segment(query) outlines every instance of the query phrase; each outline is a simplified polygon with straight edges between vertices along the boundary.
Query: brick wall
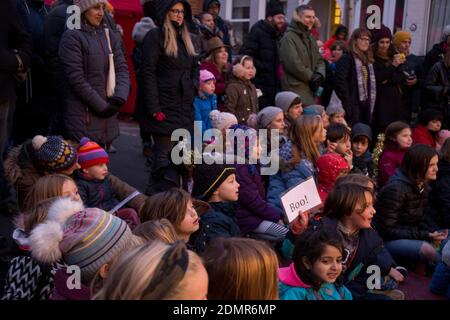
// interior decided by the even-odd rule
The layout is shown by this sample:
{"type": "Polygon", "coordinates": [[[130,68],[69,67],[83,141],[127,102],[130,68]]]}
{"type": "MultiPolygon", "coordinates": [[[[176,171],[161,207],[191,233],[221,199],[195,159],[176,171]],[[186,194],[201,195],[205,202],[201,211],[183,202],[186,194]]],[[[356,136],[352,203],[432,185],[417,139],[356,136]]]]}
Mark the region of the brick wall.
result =
{"type": "Polygon", "coordinates": [[[193,14],[194,16],[202,11],[203,1],[204,0],[188,0],[188,1],[191,5],[192,10],[193,14]]]}

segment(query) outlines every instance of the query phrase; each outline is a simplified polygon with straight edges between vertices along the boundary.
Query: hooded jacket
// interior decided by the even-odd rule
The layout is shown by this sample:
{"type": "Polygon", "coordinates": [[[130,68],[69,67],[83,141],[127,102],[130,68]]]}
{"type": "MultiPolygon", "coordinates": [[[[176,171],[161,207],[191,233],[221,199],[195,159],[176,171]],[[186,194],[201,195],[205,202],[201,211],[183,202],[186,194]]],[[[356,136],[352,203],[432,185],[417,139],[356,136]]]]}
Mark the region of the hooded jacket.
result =
{"type": "MultiPolygon", "coordinates": [[[[181,35],[181,27],[176,27],[178,53],[177,57],[168,56],[165,51],[164,44],[164,33],[161,27],[150,30],[145,37],[142,50],[142,65],[140,77],[143,96],[143,115],[145,119],[144,124],[150,134],[170,136],[174,130],[182,128],[189,129],[193,128],[194,112],[193,102],[195,95],[194,85],[198,82],[198,65],[196,57],[189,55],[181,35]],[[167,117],[162,121],[158,121],[153,115],[161,111],[167,117]]],[[[185,12],[185,24],[191,17],[191,10],[188,1],[166,1],[156,0],[157,23],[163,25],[164,18],[172,6],[179,2],[183,4],[185,12]]]]}
{"type": "Polygon", "coordinates": [[[293,263],[291,263],[289,267],[281,268],[279,270],[279,294],[280,300],[352,300],[352,294],[345,286],[339,287],[333,283],[323,283],[318,290],[317,290],[306,284],[298,277],[293,263]]]}
{"type": "Polygon", "coordinates": [[[239,124],[247,124],[248,117],[253,113],[257,113],[259,109],[258,106],[258,101],[256,88],[254,84],[250,81],[241,79],[234,76],[227,85],[225,95],[225,111],[236,115],[239,124]]]}
{"type": "Polygon", "coordinates": [[[329,153],[321,156],[316,163],[317,171],[318,184],[317,186],[318,192],[323,204],[325,203],[327,197],[329,192],[333,189],[336,181],[340,174],[345,170],[350,171],[350,168],[346,160],[340,155],[336,153],[329,153]]]}
{"type": "Polygon", "coordinates": [[[292,91],[300,95],[305,106],[311,105],[315,104],[314,95],[309,86],[309,82],[314,72],[320,73],[325,80],[326,74],[325,63],[319,51],[316,41],[311,35],[311,33],[304,24],[300,22],[298,14],[294,11],[294,16],[284,36],[280,42],[280,60],[283,66],[284,72],[282,80],[282,89],[288,91],[292,91]]]}
{"type": "MultiPolygon", "coordinates": [[[[109,107],[106,91],[109,67],[109,52],[107,40],[104,29],[104,25],[93,27],[82,21],[82,26],[80,30],[67,30],[62,37],[59,49],[59,54],[67,80],[67,88],[68,92],[67,101],[63,115],[67,138],[77,141],[86,136],[102,144],[110,144],[119,134],[119,127],[117,117],[103,118],[98,115],[109,107]]],[[[128,67],[121,46],[121,41],[114,32],[109,32],[112,52],[114,56],[114,64],[116,83],[114,97],[126,102],[130,89],[130,81],[128,67]]]]}
{"type": "Polygon", "coordinates": [[[374,219],[378,232],[385,241],[403,239],[420,240],[431,241],[429,235],[430,231],[425,221],[424,210],[427,204],[428,191],[427,188],[421,189],[404,175],[401,170],[397,170],[395,174],[389,181],[389,182],[379,193],[375,207],[377,212],[374,219]]]}
{"type": "MultiPolygon", "coordinates": [[[[224,44],[230,46],[231,44],[230,40],[230,36],[227,24],[226,23],[220,16],[216,16],[218,17],[214,20],[216,25],[222,33],[223,35],[222,39],[224,44]]],[[[221,2],[217,0],[205,0],[203,3],[203,12],[208,12],[208,9],[212,2],[216,2],[220,4],[221,6],[221,2]]],[[[231,48],[228,50],[229,54],[229,60],[231,63],[232,53],[231,48]]]]}
{"type": "Polygon", "coordinates": [[[353,158],[353,166],[360,170],[362,174],[372,177],[374,173],[374,165],[371,152],[369,151],[372,143],[372,132],[371,128],[367,125],[361,123],[355,124],[352,128],[352,141],[357,137],[364,136],[368,138],[368,148],[366,152],[362,155],[358,157],[354,155],[353,158]]]}
{"type": "Polygon", "coordinates": [[[424,144],[429,146],[433,148],[436,148],[436,140],[432,135],[428,129],[422,125],[419,124],[416,128],[413,129],[412,134],[413,143],[416,144],[424,144]]]}

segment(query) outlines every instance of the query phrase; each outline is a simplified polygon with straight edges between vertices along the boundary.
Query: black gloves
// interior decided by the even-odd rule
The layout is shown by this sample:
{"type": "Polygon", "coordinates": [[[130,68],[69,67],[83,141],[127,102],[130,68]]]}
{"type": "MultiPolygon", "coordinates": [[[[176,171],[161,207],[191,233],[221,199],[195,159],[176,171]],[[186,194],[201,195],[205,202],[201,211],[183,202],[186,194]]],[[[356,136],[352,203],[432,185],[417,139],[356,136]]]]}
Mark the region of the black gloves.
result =
{"type": "Polygon", "coordinates": [[[311,90],[313,93],[317,91],[317,90],[323,82],[324,81],[324,77],[319,73],[315,72],[311,77],[309,82],[309,86],[311,90]]]}
{"type": "Polygon", "coordinates": [[[98,113],[98,116],[102,118],[109,118],[115,115],[119,111],[120,107],[120,106],[109,103],[107,107],[107,108],[98,113]]]}
{"type": "Polygon", "coordinates": [[[108,98],[108,101],[109,103],[120,107],[124,105],[125,103],[125,101],[121,98],[113,96],[113,97],[108,98]]]}

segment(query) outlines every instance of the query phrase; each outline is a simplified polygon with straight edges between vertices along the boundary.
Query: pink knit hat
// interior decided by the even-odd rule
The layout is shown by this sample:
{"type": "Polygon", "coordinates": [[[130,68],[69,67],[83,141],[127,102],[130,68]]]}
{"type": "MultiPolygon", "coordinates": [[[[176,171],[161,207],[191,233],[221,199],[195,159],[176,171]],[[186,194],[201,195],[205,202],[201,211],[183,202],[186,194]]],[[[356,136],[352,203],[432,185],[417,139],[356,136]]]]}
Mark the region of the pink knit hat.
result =
{"type": "Polygon", "coordinates": [[[210,71],[203,69],[204,70],[200,70],[199,83],[202,84],[210,80],[216,81],[215,77],[210,71]]]}

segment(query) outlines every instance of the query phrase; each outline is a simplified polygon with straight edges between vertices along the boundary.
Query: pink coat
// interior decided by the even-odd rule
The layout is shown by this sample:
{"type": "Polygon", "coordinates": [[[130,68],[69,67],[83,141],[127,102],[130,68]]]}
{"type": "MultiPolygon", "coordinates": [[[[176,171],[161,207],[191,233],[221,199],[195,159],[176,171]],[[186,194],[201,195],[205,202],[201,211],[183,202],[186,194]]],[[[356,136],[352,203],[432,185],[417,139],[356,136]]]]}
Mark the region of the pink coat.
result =
{"type": "Polygon", "coordinates": [[[395,171],[400,167],[404,156],[406,152],[406,148],[402,150],[384,150],[380,158],[378,166],[379,170],[379,187],[386,185],[390,177],[394,175],[395,171]]]}

